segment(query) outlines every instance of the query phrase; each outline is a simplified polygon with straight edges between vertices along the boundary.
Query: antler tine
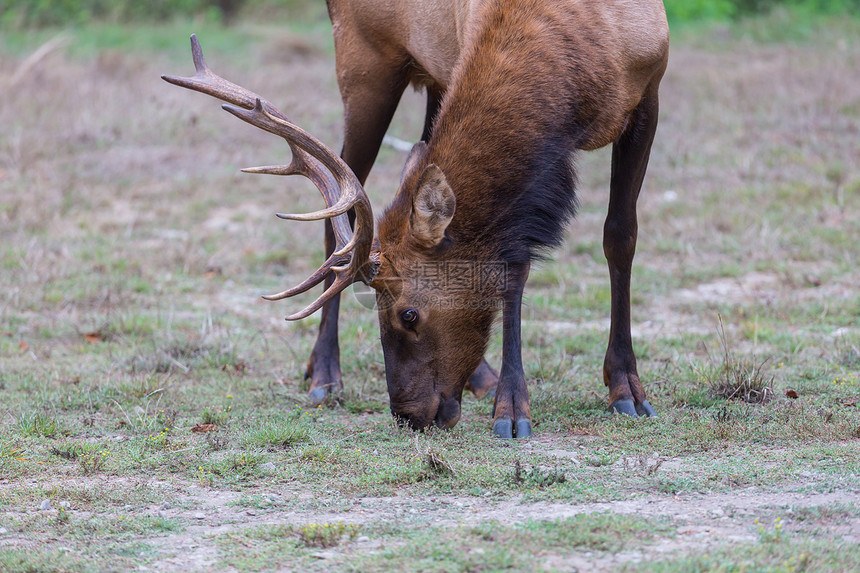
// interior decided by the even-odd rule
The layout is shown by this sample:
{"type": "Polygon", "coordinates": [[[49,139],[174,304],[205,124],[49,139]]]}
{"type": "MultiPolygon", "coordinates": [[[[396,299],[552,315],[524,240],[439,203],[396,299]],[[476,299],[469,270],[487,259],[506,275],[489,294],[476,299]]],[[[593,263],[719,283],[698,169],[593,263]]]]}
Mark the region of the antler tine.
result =
{"type": "MultiPolygon", "coordinates": [[[[341,159],[315,138],[297,126],[268,112],[259,99],[251,111],[228,105],[222,106],[225,110],[246,122],[284,138],[294,152],[293,162],[282,170],[267,168],[251,171],[284,173],[299,172],[312,179],[326,199],[327,209],[308,214],[278,214],[280,218],[305,221],[332,217],[336,236],[336,247],[332,257],[344,256],[352,250],[352,255],[347,265],[341,269],[330,269],[336,273],[337,278],[321,297],[301,312],[286,318],[291,321],[307,316],[354,281],[361,280],[364,275],[374,275],[376,270],[363,268],[369,263],[370,247],[373,233],[372,212],[369,200],[357,178],[341,159]],[[356,220],[354,232],[348,233],[340,218],[351,209],[356,209],[356,220]],[[317,163],[327,170],[326,176],[321,176],[317,163]]],[[[285,298],[304,291],[297,288],[280,293],[272,298],[285,298]]]]}
{"type": "MultiPolygon", "coordinates": [[[[228,81],[214,73],[206,64],[202,49],[196,34],[191,34],[192,57],[196,72],[193,77],[182,77],[165,75],[161,77],[170,83],[209,95],[244,109],[252,109],[259,103],[266,113],[289,124],[286,116],[272,104],[254,92],[228,81]]],[[[327,203],[337,203],[337,181],[323,168],[315,157],[287,140],[293,155],[293,161],[289,166],[245,169],[246,172],[285,175],[300,174],[309,178],[320,190],[327,203]]],[[[331,208],[305,215],[289,215],[281,218],[308,221],[335,217],[349,210],[350,206],[340,210],[331,208]]],[[[336,246],[338,250],[350,242],[352,233],[348,221],[344,218],[335,223],[336,246]]],[[[321,143],[319,146],[324,152],[329,151],[321,143]]],[[[311,135],[304,133],[308,139],[313,140],[311,135]]],[[[230,106],[224,106],[230,111],[230,106]]]]}
{"type": "Polygon", "coordinates": [[[313,274],[300,284],[296,286],[276,294],[262,296],[265,300],[274,301],[281,300],[305,292],[318,284],[324,280],[332,270],[338,271],[346,267],[336,266],[340,263],[345,263],[344,256],[333,253],[313,274]]]}
{"type": "Polygon", "coordinates": [[[356,278],[351,271],[345,268],[341,269],[333,269],[336,277],[332,285],[319,297],[311,304],[301,311],[293,314],[286,317],[286,320],[291,321],[299,320],[309,316],[318,310],[334,295],[329,293],[337,294],[356,281],[356,278]],[[346,271],[342,275],[340,271],[346,271]]]}
{"type": "Polygon", "coordinates": [[[285,166],[271,166],[243,169],[247,173],[282,175],[300,174],[310,179],[325,198],[326,208],[312,213],[302,214],[277,214],[280,218],[305,221],[330,218],[336,239],[334,251],[317,271],[300,284],[277,294],[262,297],[268,300],[278,300],[302,293],[317,285],[333,273],[334,280],[321,296],[303,310],[287,317],[287,320],[297,320],[310,315],[356,280],[372,281],[380,264],[379,258],[369,256],[373,234],[373,216],[369,200],[361,184],[343,160],[318,140],[288,120],[286,116],[270,103],[253,92],[217,76],[206,65],[202,49],[195,35],[191,35],[192,56],[196,72],[193,77],[161,76],[167,82],[210,95],[228,103],[223,108],[244,121],[285,139],[292,152],[292,162],[285,166]],[[351,228],[347,214],[350,209],[355,209],[355,229],[351,228]]]}
{"type": "Polygon", "coordinates": [[[232,105],[222,105],[223,109],[248,123],[285,139],[292,149],[299,152],[294,155],[293,163],[286,169],[308,176],[316,184],[318,179],[325,179],[328,183],[328,177],[320,178],[321,174],[314,164],[309,164],[309,160],[320,163],[334,179],[338,193],[330,193],[329,185],[323,185],[321,190],[330,206],[326,211],[337,209],[344,209],[332,215],[346,212],[356,203],[366,198],[362,187],[349,167],[335,154],[321,142],[299,127],[285,119],[269,112],[262,100],[258,98],[254,107],[250,110],[232,105]]]}
{"type": "MultiPolygon", "coordinates": [[[[277,175],[281,176],[292,175],[303,175],[309,178],[318,188],[328,204],[337,201],[337,182],[330,173],[321,169],[314,170],[308,166],[308,161],[318,162],[310,156],[298,160],[307,154],[300,149],[294,147],[290,144],[294,159],[290,165],[267,166],[241,169],[244,173],[277,175]]],[[[329,209],[306,214],[290,214],[276,213],[276,216],[282,219],[308,221],[329,218],[332,223],[336,240],[336,248],[342,251],[343,245],[349,245],[354,238],[348,219],[344,214],[348,209],[329,209]]]]}
{"type": "Polygon", "coordinates": [[[192,56],[196,72],[193,77],[186,77],[167,75],[160,76],[167,82],[188,89],[209,95],[228,103],[247,109],[252,109],[255,105],[257,100],[261,100],[270,113],[286,120],[286,116],[272,104],[253,92],[226,80],[213,72],[205,62],[201,46],[195,34],[191,34],[191,42],[192,56]]]}

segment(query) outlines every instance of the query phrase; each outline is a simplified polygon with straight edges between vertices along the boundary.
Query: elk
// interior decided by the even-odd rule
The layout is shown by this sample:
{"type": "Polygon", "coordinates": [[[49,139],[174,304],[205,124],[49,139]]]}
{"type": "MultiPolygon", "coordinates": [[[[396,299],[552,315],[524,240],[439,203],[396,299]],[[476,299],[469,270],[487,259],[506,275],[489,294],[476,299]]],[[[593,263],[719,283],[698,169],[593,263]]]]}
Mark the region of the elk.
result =
{"type": "Polygon", "coordinates": [[[286,318],[298,320],[322,308],[320,332],[308,364],[312,402],[342,389],[337,336],[338,294],[352,282],[363,281],[375,290],[391,412],[416,430],[432,425],[450,429],[458,422],[463,391],[470,387],[478,396],[494,389],[493,434],[503,438],[528,438],[532,433],[528,393],[521,357],[520,312],[531,262],[559,244],[575,209],[575,175],[571,160],[574,152],[612,145],[612,175],[603,242],[611,283],[611,323],[603,370],[611,411],[636,417],[654,415],[637,372],[630,331],[630,277],[638,230],[636,207],[658,121],[658,87],[667,65],[669,32],[661,0],[327,0],[335,41],[337,75],[345,112],[345,137],[340,156],[293,124],[268,101],[213,74],[205,64],[197,39],[191,36],[196,74],[193,78],[163,76],[167,81],[226,100],[225,110],[245,121],[286,139],[294,156],[291,165],[248,169],[252,173],[301,174],[314,181],[326,201],[326,209],[306,215],[278,215],[295,220],[326,219],[326,262],[300,285],[265,298],[275,301],[301,293],[324,281],[326,291],[307,308],[286,318]],[[372,211],[363,187],[402,92],[410,83],[426,89],[427,105],[423,135],[409,154],[396,195],[379,220],[375,239],[372,211]],[[482,358],[498,311],[502,310],[502,365],[498,376],[482,358]]]}

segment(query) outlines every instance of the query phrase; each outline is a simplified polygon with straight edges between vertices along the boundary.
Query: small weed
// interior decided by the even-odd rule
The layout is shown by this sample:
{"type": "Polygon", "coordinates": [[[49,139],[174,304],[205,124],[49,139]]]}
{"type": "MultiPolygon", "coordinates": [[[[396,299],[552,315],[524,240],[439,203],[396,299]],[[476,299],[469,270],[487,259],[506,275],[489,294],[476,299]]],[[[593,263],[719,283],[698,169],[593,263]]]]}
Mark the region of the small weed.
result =
{"type": "Polygon", "coordinates": [[[140,399],[149,397],[164,391],[167,381],[165,377],[149,373],[141,376],[137,375],[132,376],[127,382],[121,383],[117,389],[121,395],[129,398],[140,399]]]}
{"type": "Polygon", "coordinates": [[[456,472],[441,452],[433,448],[428,444],[422,445],[417,434],[415,437],[415,447],[422,461],[428,476],[432,477],[455,476],[456,472]]]}
{"type": "Polygon", "coordinates": [[[224,457],[204,465],[197,466],[195,476],[201,485],[210,486],[216,481],[216,477],[231,481],[246,481],[258,475],[258,467],[267,459],[264,454],[234,451],[224,457]]]}
{"type": "Polygon", "coordinates": [[[329,446],[307,446],[301,450],[300,455],[301,460],[325,463],[336,461],[337,457],[337,450],[329,446]]]}
{"type": "Polygon", "coordinates": [[[226,405],[228,406],[218,408],[214,407],[204,409],[201,415],[202,424],[213,424],[219,426],[225,426],[230,418],[232,410],[232,405],[226,405]]]}
{"type": "Polygon", "coordinates": [[[772,529],[767,528],[757,518],[754,523],[758,526],[758,532],[759,538],[762,543],[778,543],[782,541],[784,537],[782,529],[783,525],[782,518],[777,516],[772,529]]]}
{"type": "Polygon", "coordinates": [[[238,500],[230,504],[242,508],[251,508],[263,510],[270,509],[278,506],[278,497],[272,493],[265,496],[261,495],[255,495],[243,496],[238,500]]]}
{"type": "Polygon", "coordinates": [[[176,413],[173,409],[166,411],[162,409],[150,414],[148,402],[145,408],[136,405],[130,412],[123,408],[121,404],[115,400],[111,399],[120,411],[123,417],[117,422],[117,428],[122,427],[128,427],[132,429],[136,432],[150,434],[154,432],[167,431],[174,426],[176,413]]]}
{"type": "Polygon", "coordinates": [[[7,458],[16,458],[21,457],[21,452],[20,448],[16,447],[10,439],[9,441],[0,442],[0,459],[7,458]]]}
{"type": "Polygon", "coordinates": [[[307,416],[299,414],[298,416],[292,415],[284,419],[267,420],[248,430],[244,434],[242,441],[246,446],[256,446],[274,448],[289,448],[309,439],[310,431],[307,416]]]}
{"type": "Polygon", "coordinates": [[[57,525],[65,525],[69,523],[70,519],[70,512],[66,508],[61,506],[58,510],[58,512],[56,516],[55,521],[57,525]]]}
{"type": "Polygon", "coordinates": [[[54,447],[50,448],[50,453],[57,456],[61,457],[67,460],[74,460],[78,458],[81,453],[81,446],[74,444],[70,445],[65,445],[58,448],[54,447]]]}
{"type": "Polygon", "coordinates": [[[654,485],[659,492],[674,495],[684,491],[695,491],[694,484],[683,478],[667,478],[657,478],[654,483],[654,485]]]}
{"type": "Polygon", "coordinates": [[[455,476],[456,473],[451,465],[439,451],[431,450],[424,455],[424,460],[426,468],[433,474],[441,476],[455,476]]]}
{"type": "Polygon", "coordinates": [[[498,534],[498,523],[493,523],[484,522],[472,526],[468,531],[469,534],[482,541],[494,541],[498,534]]]}
{"type": "Polygon", "coordinates": [[[556,468],[550,469],[544,469],[534,466],[527,470],[523,470],[520,460],[518,458],[514,463],[514,471],[513,478],[514,484],[519,485],[521,484],[540,488],[550,486],[559,483],[566,483],[566,478],[564,472],[556,468]]]}
{"type": "Polygon", "coordinates": [[[732,411],[727,408],[726,406],[722,406],[717,412],[713,414],[713,417],[716,422],[720,424],[725,424],[731,422],[733,415],[732,411]]]}
{"type": "Polygon", "coordinates": [[[174,427],[177,415],[177,411],[172,409],[165,410],[161,409],[156,412],[156,423],[158,427],[164,427],[166,432],[174,427]]]}
{"type": "Polygon", "coordinates": [[[22,414],[18,420],[19,430],[26,436],[32,436],[53,437],[57,435],[59,428],[56,418],[40,412],[34,412],[30,414],[22,414]]]}
{"type": "Polygon", "coordinates": [[[261,456],[243,453],[239,453],[229,457],[226,461],[226,467],[232,470],[238,470],[243,471],[247,469],[255,467],[261,463],[262,459],[261,456]]]}
{"type": "Polygon", "coordinates": [[[248,370],[249,366],[243,359],[235,363],[226,363],[221,366],[220,370],[229,374],[236,374],[241,375],[245,374],[248,370]]]}
{"type": "Polygon", "coordinates": [[[836,503],[834,504],[807,507],[803,506],[791,508],[791,513],[797,521],[805,521],[846,520],[860,516],[860,508],[852,503],[836,503]]]}
{"type": "Polygon", "coordinates": [[[298,532],[300,539],[306,546],[313,547],[330,547],[338,545],[341,541],[354,539],[360,530],[359,526],[342,522],[335,523],[313,523],[303,526],[298,532]]]}
{"type": "Polygon", "coordinates": [[[267,459],[265,454],[245,452],[234,452],[221,459],[210,463],[206,467],[198,465],[197,477],[202,485],[211,485],[215,476],[231,481],[242,481],[247,480],[257,475],[259,466],[267,459]]]}
{"type": "MultiPolygon", "coordinates": [[[[632,466],[634,470],[637,466],[643,475],[648,476],[652,476],[656,474],[665,460],[658,457],[652,464],[648,456],[644,455],[640,455],[635,459],[635,463],[632,466]]],[[[624,458],[624,464],[625,470],[631,469],[631,463],[628,458],[624,458]]]]}
{"type": "Polygon", "coordinates": [[[618,460],[618,455],[602,452],[594,456],[586,456],[585,460],[590,466],[597,467],[608,466],[614,463],[618,460]]]}
{"type": "Polygon", "coordinates": [[[229,440],[213,432],[209,432],[205,434],[207,443],[212,451],[219,451],[225,449],[229,444],[229,440]]]}
{"type": "Polygon", "coordinates": [[[832,384],[836,387],[840,389],[845,389],[851,391],[856,390],[859,385],[860,387],[860,378],[857,377],[857,375],[853,373],[845,376],[839,376],[835,377],[832,384]]]}
{"type": "Polygon", "coordinates": [[[755,359],[738,359],[730,349],[723,325],[722,318],[720,316],[718,333],[723,355],[722,363],[705,371],[700,373],[708,385],[711,393],[717,397],[729,400],[740,400],[750,403],[765,403],[775,396],[772,388],[773,376],[768,377],[765,373],[766,360],[760,362],[755,359]]]}
{"type": "Polygon", "coordinates": [[[350,414],[372,414],[381,412],[385,409],[385,405],[382,401],[378,400],[356,397],[343,400],[343,406],[350,414]]]}
{"type": "Polygon", "coordinates": [[[571,547],[600,551],[616,552],[649,542],[658,535],[672,532],[672,523],[662,520],[648,520],[634,516],[620,515],[609,513],[583,513],[570,518],[559,520],[528,522],[521,529],[536,536],[536,541],[544,546],[571,547]]]}
{"type": "Polygon", "coordinates": [[[860,341],[856,338],[851,338],[843,336],[836,339],[834,343],[834,353],[836,362],[847,368],[855,368],[860,366],[860,341]]]}
{"type": "Polygon", "coordinates": [[[145,442],[146,447],[151,450],[170,449],[171,445],[168,435],[168,429],[164,428],[163,430],[155,434],[149,434],[145,442]]]}
{"type": "Polygon", "coordinates": [[[87,476],[102,470],[110,453],[110,452],[106,450],[99,451],[94,451],[80,454],[77,459],[81,471],[87,476]]]}
{"type": "Polygon", "coordinates": [[[197,471],[197,479],[199,483],[203,486],[210,486],[212,483],[213,473],[210,469],[206,469],[202,466],[198,466],[197,471]]]}
{"type": "Polygon", "coordinates": [[[186,374],[193,370],[206,368],[219,369],[231,372],[244,372],[247,368],[245,362],[237,356],[232,345],[228,342],[223,342],[219,345],[191,340],[182,340],[173,342],[163,347],[156,349],[153,355],[139,356],[133,359],[131,366],[132,372],[144,372],[152,374],[167,374],[179,372],[186,374]]]}

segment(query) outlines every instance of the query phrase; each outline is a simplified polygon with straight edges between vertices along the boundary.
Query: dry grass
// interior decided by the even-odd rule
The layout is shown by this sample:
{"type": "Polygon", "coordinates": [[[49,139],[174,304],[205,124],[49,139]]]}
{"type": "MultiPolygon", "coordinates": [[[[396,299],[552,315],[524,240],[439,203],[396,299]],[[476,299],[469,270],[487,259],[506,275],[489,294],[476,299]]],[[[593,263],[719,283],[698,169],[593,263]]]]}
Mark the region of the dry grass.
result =
{"type": "Polygon", "coordinates": [[[722,359],[720,363],[711,365],[705,373],[704,377],[711,393],[717,397],[728,400],[741,400],[748,403],[764,403],[770,401],[774,396],[773,385],[774,375],[768,376],[767,367],[768,359],[759,359],[754,356],[750,358],[738,358],[731,349],[721,317],[719,317],[718,338],[722,353],[722,359]]]}

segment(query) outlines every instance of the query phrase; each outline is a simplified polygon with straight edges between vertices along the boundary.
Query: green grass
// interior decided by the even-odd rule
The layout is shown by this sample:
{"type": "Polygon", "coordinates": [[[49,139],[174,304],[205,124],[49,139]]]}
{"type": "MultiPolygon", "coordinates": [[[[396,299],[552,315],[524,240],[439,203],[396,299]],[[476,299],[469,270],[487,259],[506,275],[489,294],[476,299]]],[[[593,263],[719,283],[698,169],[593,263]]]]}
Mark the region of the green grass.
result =
{"type": "Polygon", "coordinates": [[[287,449],[308,440],[310,435],[310,424],[308,420],[312,417],[311,413],[298,410],[287,417],[263,421],[243,432],[242,442],[245,446],[254,447],[287,449]]]}
{"type": "Polygon", "coordinates": [[[400,569],[431,571],[514,570],[518,571],[537,570],[541,561],[550,555],[556,555],[562,564],[566,556],[576,551],[611,552],[634,549],[654,541],[657,535],[670,534],[673,528],[670,523],[635,517],[593,513],[566,519],[527,522],[518,526],[509,526],[501,522],[486,522],[479,525],[454,529],[433,528],[424,531],[400,534],[405,538],[389,549],[383,549],[374,555],[360,556],[343,569],[358,571],[386,571],[400,569]]]}
{"type": "Polygon", "coordinates": [[[38,436],[51,438],[57,435],[59,430],[56,418],[48,414],[36,411],[28,413],[22,413],[18,420],[19,431],[26,436],[38,436]]]}
{"type": "Polygon", "coordinates": [[[849,542],[838,539],[829,539],[823,540],[808,537],[797,539],[786,539],[779,542],[756,544],[738,544],[731,547],[695,556],[662,561],[644,566],[640,565],[629,570],[668,572],[715,571],[724,572],[768,572],[791,573],[801,571],[850,571],[860,567],[860,558],[849,542]]]}

